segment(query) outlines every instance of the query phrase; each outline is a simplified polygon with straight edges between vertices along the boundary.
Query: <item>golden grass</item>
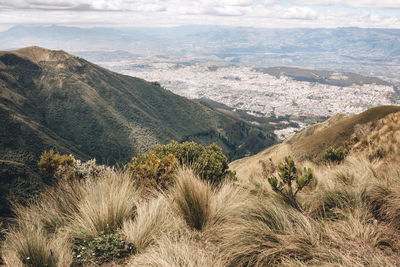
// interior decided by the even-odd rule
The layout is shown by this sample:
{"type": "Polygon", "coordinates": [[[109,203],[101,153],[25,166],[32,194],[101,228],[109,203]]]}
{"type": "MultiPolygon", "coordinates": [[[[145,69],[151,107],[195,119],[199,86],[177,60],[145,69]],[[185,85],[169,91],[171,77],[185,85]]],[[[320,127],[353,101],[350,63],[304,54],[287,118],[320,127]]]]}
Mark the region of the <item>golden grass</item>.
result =
{"type": "Polygon", "coordinates": [[[201,230],[206,226],[210,219],[211,215],[211,204],[213,192],[211,186],[195,175],[193,171],[187,168],[182,168],[177,171],[175,183],[174,187],[171,189],[172,201],[178,214],[180,214],[189,226],[197,230],[201,230]]]}
{"type": "Polygon", "coordinates": [[[193,267],[213,266],[218,267],[226,266],[226,263],[222,259],[217,257],[213,252],[202,248],[196,241],[189,239],[181,239],[161,238],[154,247],[145,253],[132,258],[125,266],[141,266],[164,267],[178,266],[193,267]]]}
{"type": "Polygon", "coordinates": [[[121,227],[126,220],[134,217],[136,210],[136,205],[140,195],[140,191],[136,187],[134,182],[127,173],[117,173],[109,171],[99,179],[89,179],[83,184],[84,192],[82,196],[79,200],[78,211],[73,216],[67,229],[73,237],[78,238],[96,237],[101,233],[107,233],[112,232],[121,227]]]}
{"type": "Polygon", "coordinates": [[[165,191],[143,195],[129,175],[122,172],[107,172],[96,178],[80,181],[65,182],[47,191],[38,202],[28,207],[15,206],[17,217],[15,223],[9,228],[1,252],[7,266],[22,266],[27,257],[39,264],[51,266],[69,266],[73,258],[72,250],[76,239],[84,239],[99,235],[104,232],[121,232],[129,243],[134,244],[135,252],[123,262],[124,266],[325,266],[396,266],[400,261],[400,166],[390,161],[370,161],[365,154],[354,154],[347,157],[342,165],[317,165],[310,162],[302,162],[298,167],[307,166],[313,168],[317,180],[297,195],[304,212],[291,207],[270,189],[268,182],[259,175],[236,181],[228,181],[217,187],[211,185],[197,177],[192,170],[184,167],[177,170],[174,184],[165,191]]]}
{"type": "Polygon", "coordinates": [[[139,205],[137,209],[137,214],[134,219],[130,219],[124,222],[122,229],[124,234],[127,236],[127,240],[135,245],[137,253],[141,253],[145,252],[147,248],[154,244],[163,236],[177,236],[186,230],[185,222],[176,216],[171,211],[171,204],[165,196],[161,194],[161,196],[139,205]]]}
{"type": "Polygon", "coordinates": [[[288,206],[284,207],[280,202],[269,199],[262,200],[257,198],[244,214],[221,231],[221,237],[222,243],[220,246],[221,252],[229,263],[228,266],[272,266],[278,264],[283,258],[290,257],[294,257],[303,260],[308,260],[316,250],[315,248],[319,238],[312,221],[301,213],[288,206]]]}
{"type": "Polygon", "coordinates": [[[287,139],[282,143],[269,148],[253,156],[237,160],[230,164],[230,169],[236,172],[239,180],[245,180],[252,176],[256,176],[260,175],[259,160],[267,161],[271,157],[275,163],[281,162],[285,156],[291,155],[294,159],[301,161],[310,160],[317,161],[321,160],[323,154],[328,147],[332,147],[347,146],[349,150],[354,150],[357,152],[363,151],[371,157],[379,157],[380,152],[392,155],[393,160],[400,161],[400,106],[382,106],[370,109],[358,115],[346,116],[338,114],[326,121],[312,126],[302,131],[287,139]]]}

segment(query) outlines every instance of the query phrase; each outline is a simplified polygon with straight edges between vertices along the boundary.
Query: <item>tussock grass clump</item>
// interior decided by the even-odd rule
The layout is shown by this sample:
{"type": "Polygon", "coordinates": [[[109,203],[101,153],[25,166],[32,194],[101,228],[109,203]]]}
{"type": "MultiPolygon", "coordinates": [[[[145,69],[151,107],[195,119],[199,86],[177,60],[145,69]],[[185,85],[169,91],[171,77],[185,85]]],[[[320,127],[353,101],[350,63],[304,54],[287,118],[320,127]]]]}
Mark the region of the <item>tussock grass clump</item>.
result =
{"type": "Polygon", "coordinates": [[[323,218],[330,219],[339,218],[341,214],[340,210],[354,209],[362,200],[364,196],[362,191],[361,193],[359,189],[349,188],[340,188],[336,187],[332,189],[322,189],[318,191],[313,193],[309,198],[304,200],[305,205],[309,215],[315,218],[323,218]]]}
{"type": "Polygon", "coordinates": [[[398,234],[392,229],[384,224],[380,224],[375,220],[373,216],[369,211],[367,206],[363,205],[350,212],[343,211],[342,217],[343,219],[324,224],[326,235],[329,237],[330,241],[335,243],[339,247],[344,248],[348,246],[356,244],[359,246],[366,246],[383,250],[390,249],[393,253],[399,249],[398,234]],[[350,244],[344,244],[346,239],[350,244]]]}
{"type": "Polygon", "coordinates": [[[211,204],[213,193],[211,186],[208,183],[201,180],[195,175],[193,171],[187,168],[180,168],[177,172],[175,185],[171,190],[172,201],[178,214],[180,214],[189,226],[197,230],[201,230],[206,226],[210,219],[211,215],[211,204]]]}
{"type": "Polygon", "coordinates": [[[72,261],[72,254],[69,247],[65,243],[58,240],[53,236],[47,235],[42,226],[29,221],[23,221],[16,226],[12,226],[7,233],[5,242],[2,251],[4,261],[7,266],[58,266],[69,265],[72,261]]]}
{"type": "Polygon", "coordinates": [[[310,219],[297,210],[289,206],[272,199],[264,200],[256,198],[253,201],[247,212],[244,212],[241,217],[236,220],[223,230],[221,237],[222,243],[220,247],[222,255],[225,255],[227,261],[229,261],[229,266],[270,266],[278,264],[285,258],[295,258],[305,261],[311,259],[316,251],[316,247],[318,244],[319,236],[316,230],[316,224],[310,219]]]}
{"type": "Polygon", "coordinates": [[[199,244],[196,241],[188,239],[177,239],[163,238],[157,241],[158,244],[145,253],[133,258],[126,266],[151,266],[164,267],[179,266],[196,267],[211,266],[220,267],[227,266],[225,261],[218,257],[215,252],[203,248],[205,244],[199,244]]]}
{"type": "Polygon", "coordinates": [[[61,180],[56,186],[45,191],[37,201],[26,207],[18,205],[13,208],[16,215],[15,222],[9,229],[5,236],[5,240],[2,249],[5,262],[16,262],[17,258],[24,264],[27,259],[33,262],[32,266],[54,266],[63,262],[61,266],[69,266],[63,264],[67,261],[72,262],[72,249],[80,242],[98,237],[108,233],[112,234],[120,229],[125,221],[134,217],[137,203],[140,193],[129,175],[123,172],[108,170],[98,177],[94,177],[83,180],[61,180]]]}
{"type": "Polygon", "coordinates": [[[187,228],[183,220],[173,214],[171,205],[166,196],[160,194],[160,196],[147,202],[140,203],[137,208],[137,213],[134,219],[130,219],[124,222],[122,229],[127,238],[127,242],[133,243],[138,253],[142,253],[150,246],[155,244],[160,237],[165,236],[176,236],[185,232],[187,228]]]}
{"type": "MultiPolygon", "coordinates": [[[[224,183],[218,191],[214,191],[211,203],[211,215],[209,221],[209,225],[212,229],[212,227],[220,227],[225,224],[230,222],[241,215],[248,207],[250,194],[242,188],[232,183],[224,183]]],[[[210,231],[211,233],[215,230],[211,229],[210,231]]]]}
{"type": "Polygon", "coordinates": [[[110,233],[122,226],[124,221],[134,216],[136,211],[136,205],[140,195],[140,191],[136,187],[129,175],[125,172],[118,173],[110,171],[103,176],[96,180],[91,179],[87,180],[83,183],[84,191],[82,197],[79,201],[78,212],[74,214],[69,227],[67,229],[73,237],[83,239],[89,237],[94,237],[104,233],[110,233]]]}
{"type": "Polygon", "coordinates": [[[66,181],[63,181],[52,187],[46,189],[42,194],[40,199],[36,205],[31,205],[27,207],[19,206],[14,208],[17,217],[26,219],[27,220],[37,220],[42,222],[46,231],[53,233],[58,229],[59,229],[67,224],[79,210],[79,203],[85,192],[81,182],[77,180],[70,180],[66,181]],[[24,218],[29,217],[31,218],[24,218]]]}
{"type": "Polygon", "coordinates": [[[392,227],[400,231],[400,175],[396,175],[389,180],[378,181],[368,187],[367,194],[367,199],[371,209],[371,211],[377,220],[381,220],[387,223],[392,227]]]}

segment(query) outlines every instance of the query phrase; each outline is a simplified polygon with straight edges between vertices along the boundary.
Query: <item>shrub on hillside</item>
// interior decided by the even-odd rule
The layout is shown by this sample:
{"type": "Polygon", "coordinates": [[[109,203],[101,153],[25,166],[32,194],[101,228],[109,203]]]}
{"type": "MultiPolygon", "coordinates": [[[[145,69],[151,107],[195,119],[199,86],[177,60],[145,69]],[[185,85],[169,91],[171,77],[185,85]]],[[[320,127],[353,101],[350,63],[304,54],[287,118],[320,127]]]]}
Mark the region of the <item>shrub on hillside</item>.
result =
{"type": "Polygon", "coordinates": [[[132,176],[140,185],[154,187],[164,189],[172,183],[173,175],[176,166],[178,162],[174,155],[170,154],[162,156],[151,152],[150,153],[142,155],[137,156],[132,158],[131,162],[128,163],[128,169],[132,176]]]}
{"type": "Polygon", "coordinates": [[[228,170],[228,161],[226,156],[222,153],[222,149],[214,143],[206,147],[194,142],[189,142],[179,143],[173,140],[170,144],[159,146],[146,154],[133,157],[128,167],[134,178],[142,184],[166,187],[172,182],[173,174],[178,165],[190,165],[200,177],[212,183],[218,183],[228,176],[233,176],[233,173],[228,170]]]}
{"type": "Polygon", "coordinates": [[[72,155],[61,155],[60,153],[56,152],[52,149],[49,151],[44,151],[41,156],[40,160],[38,164],[39,168],[42,173],[46,173],[52,176],[54,176],[58,168],[63,167],[70,167],[74,165],[75,159],[72,155]]]}
{"type": "Polygon", "coordinates": [[[107,170],[111,170],[111,167],[108,167],[104,165],[100,165],[96,164],[96,159],[92,159],[85,162],[83,162],[80,160],[75,160],[73,167],[73,174],[75,178],[81,179],[89,177],[93,178],[101,175],[101,173],[107,170]]]}
{"type": "Polygon", "coordinates": [[[309,167],[308,169],[304,168],[304,172],[298,171],[294,161],[291,156],[286,157],[284,162],[278,165],[278,176],[273,175],[276,169],[271,160],[268,164],[260,160],[263,170],[263,175],[267,178],[270,185],[273,190],[281,195],[289,204],[298,209],[302,210],[296,198],[297,193],[299,192],[311,182],[314,176],[312,171],[309,167]]]}
{"type": "Polygon", "coordinates": [[[339,164],[344,161],[345,158],[348,154],[348,150],[342,147],[336,148],[337,149],[330,147],[324,152],[323,156],[323,160],[326,162],[332,162],[338,164],[339,164]]]}
{"type": "Polygon", "coordinates": [[[44,151],[38,164],[40,171],[44,173],[57,180],[64,179],[75,179],[73,178],[81,179],[91,177],[98,177],[101,173],[110,168],[103,165],[96,165],[96,159],[92,159],[85,162],[80,161],[82,160],[77,160],[71,155],[61,154],[52,150],[48,151],[44,151]]]}

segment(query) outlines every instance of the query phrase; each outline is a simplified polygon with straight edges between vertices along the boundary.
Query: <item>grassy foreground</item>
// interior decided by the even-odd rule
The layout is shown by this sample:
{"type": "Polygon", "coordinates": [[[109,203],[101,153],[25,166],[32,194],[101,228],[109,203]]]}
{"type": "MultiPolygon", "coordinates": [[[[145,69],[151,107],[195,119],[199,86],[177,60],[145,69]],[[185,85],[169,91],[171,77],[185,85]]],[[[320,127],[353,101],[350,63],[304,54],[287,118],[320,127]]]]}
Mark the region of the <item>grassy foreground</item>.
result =
{"type": "Polygon", "coordinates": [[[313,168],[316,179],[297,196],[303,213],[287,204],[279,195],[272,191],[267,181],[263,177],[255,176],[237,181],[227,181],[219,186],[211,185],[197,177],[190,168],[182,167],[176,171],[174,184],[163,191],[155,191],[138,186],[127,172],[106,169],[97,176],[78,180],[65,180],[44,192],[39,200],[27,207],[15,206],[16,220],[9,228],[1,249],[1,254],[6,266],[97,266],[106,264],[128,266],[351,266],[396,266],[400,261],[400,211],[400,166],[380,160],[371,161],[366,157],[349,155],[341,165],[315,165],[307,162],[302,165],[313,168]]]}

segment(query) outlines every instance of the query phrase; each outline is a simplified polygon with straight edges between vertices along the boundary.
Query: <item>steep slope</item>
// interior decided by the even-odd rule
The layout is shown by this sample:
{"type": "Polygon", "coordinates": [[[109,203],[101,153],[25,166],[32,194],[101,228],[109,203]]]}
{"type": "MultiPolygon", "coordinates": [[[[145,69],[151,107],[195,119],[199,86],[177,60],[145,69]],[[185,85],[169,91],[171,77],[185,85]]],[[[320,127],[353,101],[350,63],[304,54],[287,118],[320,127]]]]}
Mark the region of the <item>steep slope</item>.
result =
{"type": "Polygon", "coordinates": [[[239,177],[246,177],[260,172],[259,160],[266,160],[271,158],[275,161],[281,161],[285,156],[290,155],[294,157],[299,161],[310,160],[318,163],[322,158],[323,154],[328,147],[337,147],[342,146],[355,153],[366,152],[370,158],[378,156],[382,153],[387,154],[400,152],[396,147],[400,142],[398,139],[400,135],[400,106],[380,106],[368,110],[358,115],[345,115],[337,114],[326,121],[312,126],[302,131],[287,139],[283,143],[270,147],[256,155],[237,160],[230,164],[230,168],[236,171],[239,177]]]}
{"type": "MultiPolygon", "coordinates": [[[[232,158],[254,153],[259,149],[272,144],[275,140],[273,135],[264,134],[258,129],[233,116],[228,116],[213,109],[174,94],[162,88],[157,84],[108,71],[89,62],[61,51],[53,51],[37,47],[28,47],[21,50],[0,52],[0,116],[1,120],[0,141],[0,160],[14,164],[10,168],[17,163],[24,164],[31,171],[35,172],[40,154],[44,149],[55,148],[62,153],[71,153],[82,159],[95,158],[100,162],[109,164],[127,162],[133,155],[149,150],[156,145],[166,143],[173,139],[178,141],[191,140],[204,144],[215,142],[222,147],[225,153],[232,158]]],[[[10,179],[9,175],[0,179],[10,179]]]]}

